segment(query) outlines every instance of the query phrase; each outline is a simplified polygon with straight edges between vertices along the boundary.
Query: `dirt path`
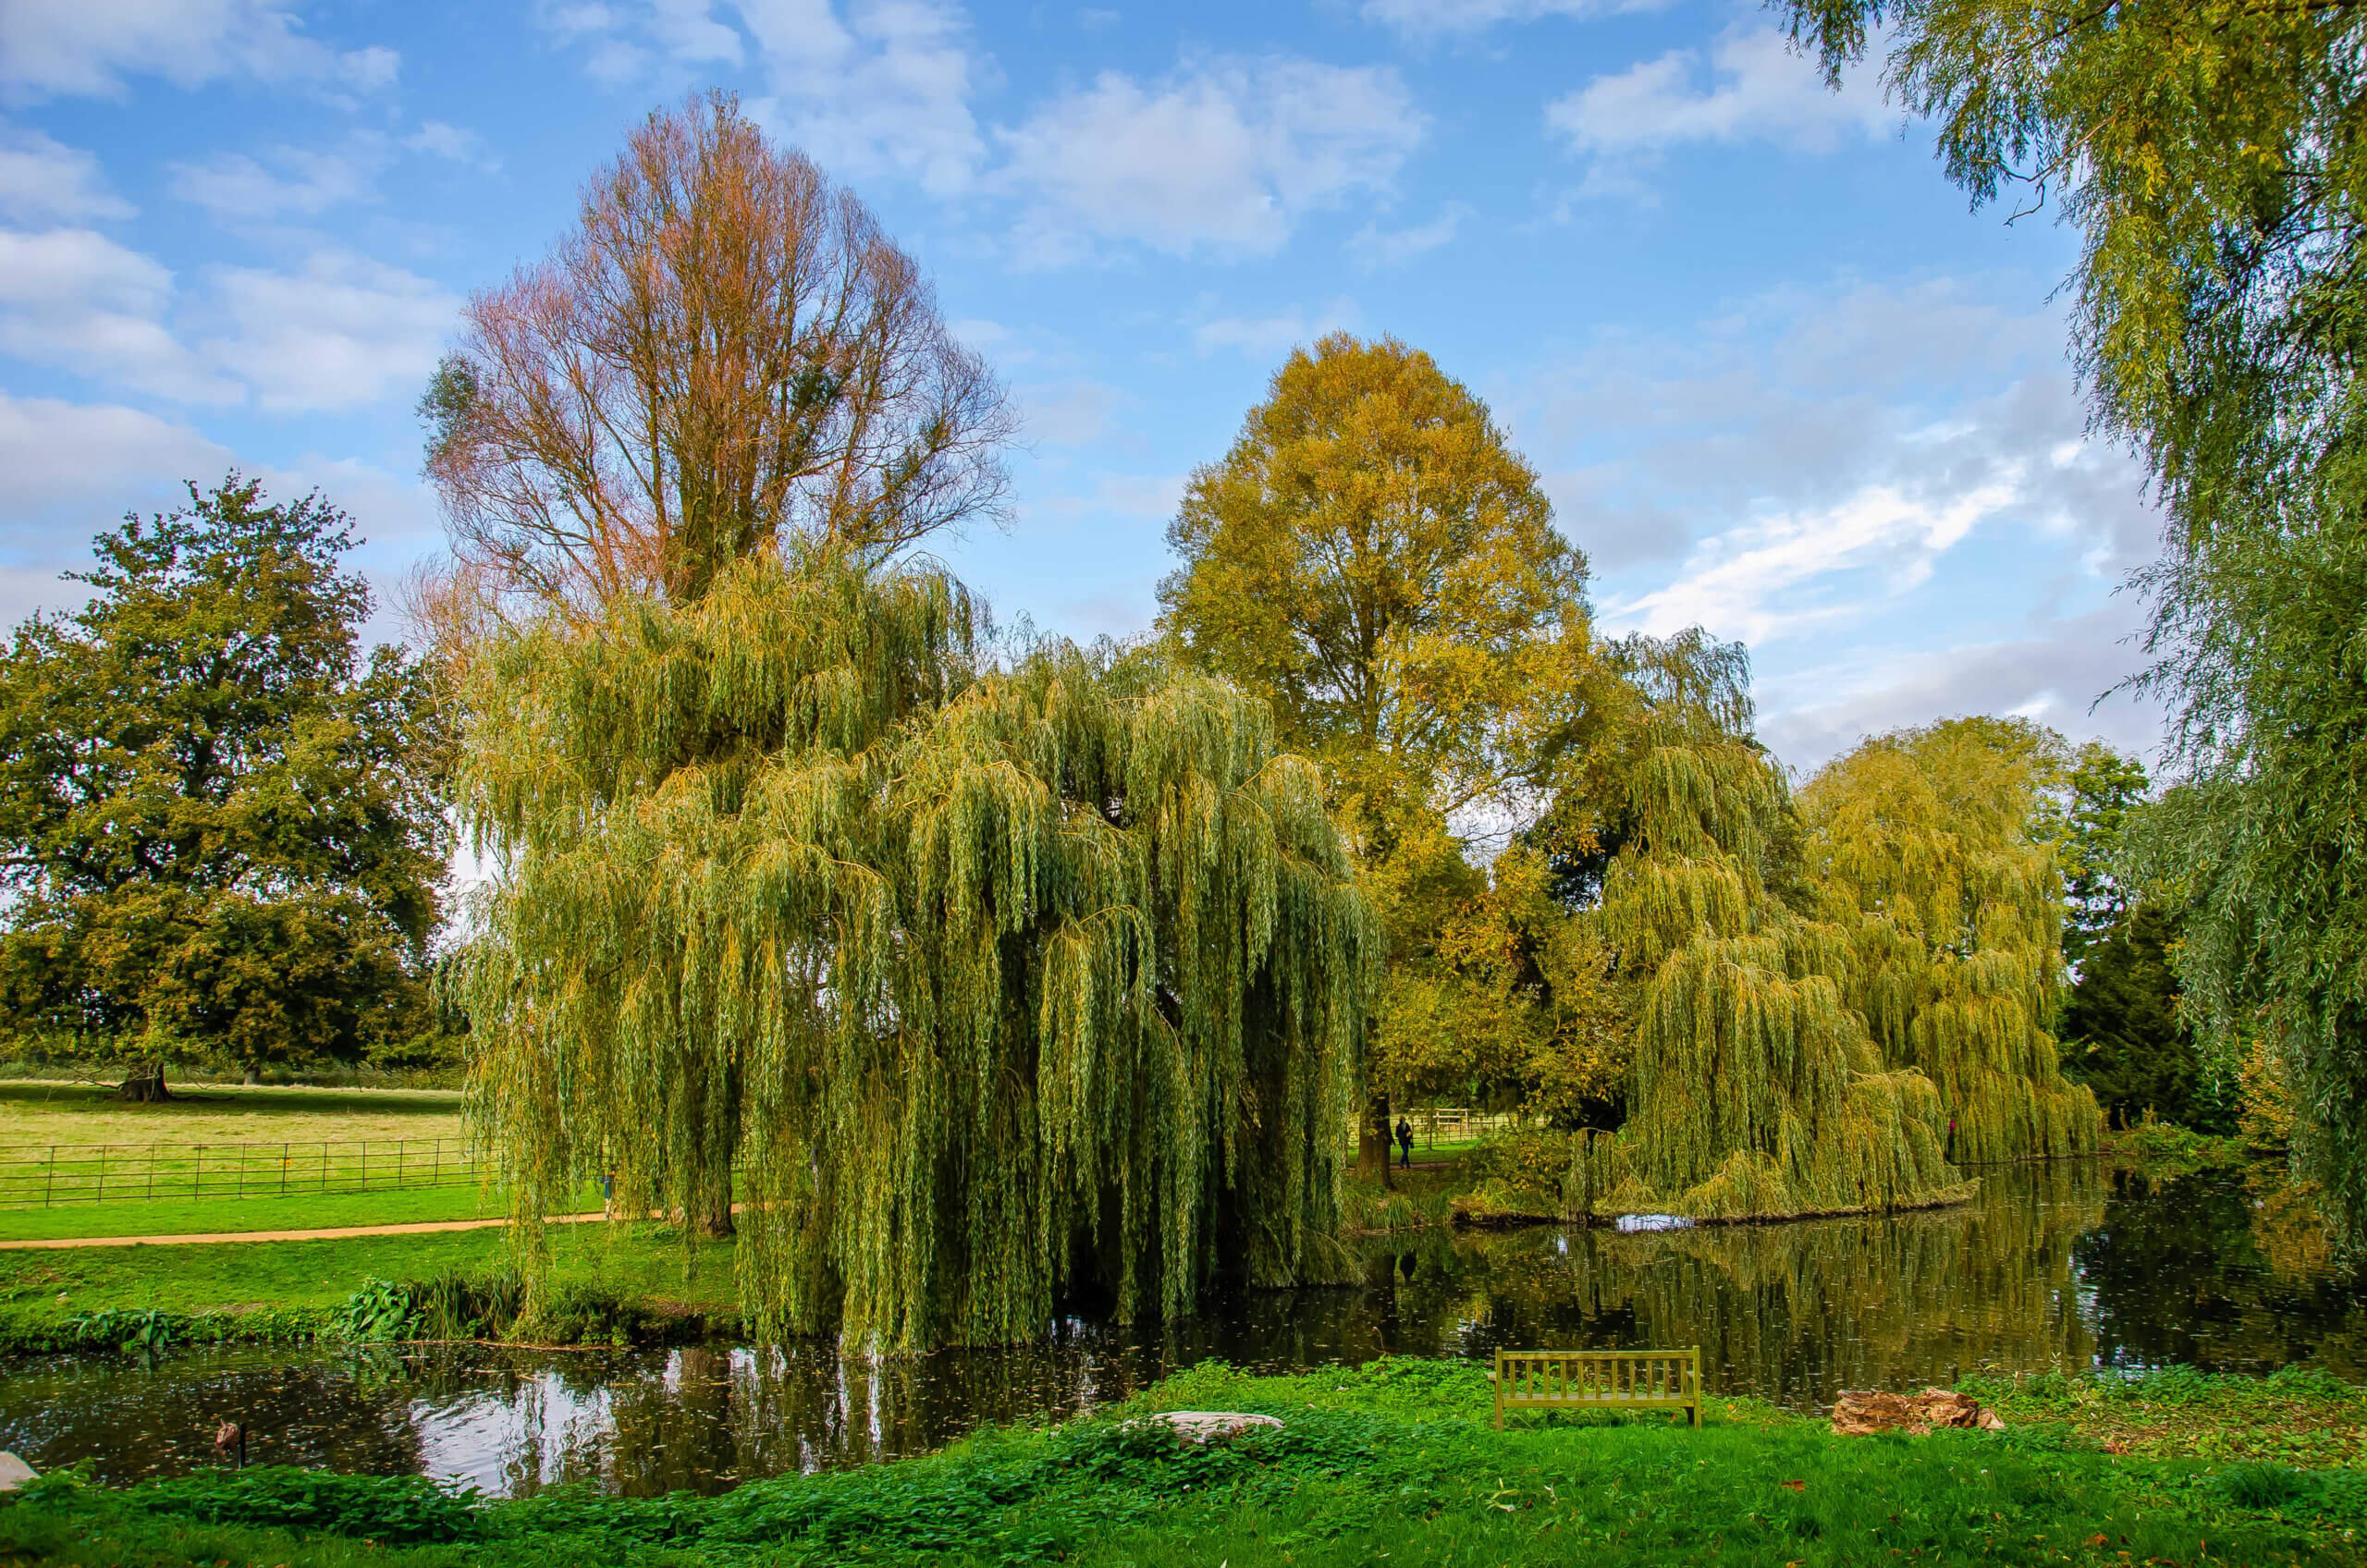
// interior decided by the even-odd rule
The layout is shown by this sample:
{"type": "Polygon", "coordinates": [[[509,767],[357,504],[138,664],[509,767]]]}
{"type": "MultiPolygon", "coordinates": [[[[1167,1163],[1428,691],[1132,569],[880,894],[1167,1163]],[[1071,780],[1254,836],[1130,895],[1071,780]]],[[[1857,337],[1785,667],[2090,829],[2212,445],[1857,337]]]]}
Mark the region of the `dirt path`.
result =
{"type": "MultiPolygon", "coordinates": [[[[504,1218],[451,1221],[413,1222],[354,1227],[225,1232],[0,1241],[0,1250],[42,1250],[150,1245],[178,1245],[278,1241],[302,1241],[472,1231],[506,1226],[511,1222],[504,1218]]],[[[602,1220],[605,1214],[592,1212],[549,1217],[546,1223],[570,1224],[602,1220]]]]}

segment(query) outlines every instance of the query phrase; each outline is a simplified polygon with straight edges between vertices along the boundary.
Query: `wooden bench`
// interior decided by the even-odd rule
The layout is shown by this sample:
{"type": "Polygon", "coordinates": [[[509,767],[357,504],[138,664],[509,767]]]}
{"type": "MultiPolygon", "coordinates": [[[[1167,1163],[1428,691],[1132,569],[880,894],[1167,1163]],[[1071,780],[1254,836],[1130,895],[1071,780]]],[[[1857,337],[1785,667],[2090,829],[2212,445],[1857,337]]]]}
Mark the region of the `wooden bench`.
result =
{"type": "Polygon", "coordinates": [[[1685,1412],[1691,1427],[1701,1425],[1699,1396],[1699,1352],[1698,1348],[1681,1351],[1583,1351],[1498,1352],[1495,1360],[1495,1426],[1501,1430],[1508,1410],[1619,1410],[1668,1409],[1685,1412]]]}

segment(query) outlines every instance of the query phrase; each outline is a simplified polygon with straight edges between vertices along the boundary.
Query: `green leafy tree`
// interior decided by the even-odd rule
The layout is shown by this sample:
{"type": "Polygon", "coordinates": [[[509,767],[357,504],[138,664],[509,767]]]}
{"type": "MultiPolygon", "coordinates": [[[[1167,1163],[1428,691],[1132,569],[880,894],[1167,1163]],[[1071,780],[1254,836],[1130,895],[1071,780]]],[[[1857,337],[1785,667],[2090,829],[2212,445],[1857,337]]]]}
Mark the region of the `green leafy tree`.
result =
{"type": "Polygon", "coordinates": [[[1846,1002],[1865,1019],[1888,1064],[1917,1069],[1934,1084],[1950,1124],[1951,1159],[1981,1162],[2067,1155],[2092,1150],[2101,1124],[2090,1092],[2063,1078],[2053,1035],[2063,966],[2064,882],[2048,833],[2047,796],[2064,773],[2067,747],[2055,733],[2023,720],[1970,717],[1874,738],[1821,770],[1801,791],[1810,906],[1853,949],[1846,1002]]]}
{"type": "Polygon", "coordinates": [[[1187,662],[1233,680],[1272,703],[1282,744],[1316,759],[1391,933],[1392,985],[1414,987],[1389,1004],[1368,1054],[1363,1161],[1385,1165],[1390,1088],[1491,1076],[1478,1059],[1502,1051],[1469,1036],[1435,1032],[1443,1015],[1475,1018],[1505,981],[1501,966],[1484,974],[1441,942],[1448,925],[1490,898],[1490,879],[1466,852],[1474,830],[1518,827],[1551,791],[1553,772],[1584,733],[1589,684],[1598,679],[1581,555],[1558,533],[1533,471],[1512,450],[1483,403],[1423,353],[1392,338],[1368,343],[1337,333],[1289,356],[1224,459],[1195,472],[1168,536],[1184,564],[1161,584],[1162,626],[1187,662]]]}
{"type": "Polygon", "coordinates": [[[1665,641],[1631,637],[1616,652],[1637,707],[1604,758],[1608,814],[1626,826],[1603,875],[1598,920],[1634,993],[1628,1118],[1613,1137],[1584,1144],[1575,1184],[1600,1212],[1659,1211],[1725,1219],[1915,1207],[1964,1194],[1944,1150],[1940,1096],[1922,1071],[1887,1064],[1849,990],[1859,971],[1847,925],[1805,916],[1776,896],[1791,805],[1783,773],[1753,738],[1747,661],[1740,644],[1718,643],[1696,632],[1665,641]]]}
{"type": "Polygon", "coordinates": [[[1837,75],[1883,30],[1890,89],[1909,109],[1933,117],[1946,171],[1981,202],[2009,191],[2054,202],[2082,239],[2072,291],[2074,338],[2102,425],[2143,451],[2167,520],[2164,559],[2144,577],[2154,609],[2149,685],[2172,700],[2175,788],[2146,815],[2140,865],[2187,902],[2176,959],[2190,1019],[2207,1056],[2249,1060],[2255,1036],[2278,1057],[2296,1108],[2292,1152],[2349,1243],[2367,1243],[2367,884],[2360,880],[2367,779],[2356,764],[2367,726],[2360,625],[2367,619],[2367,402],[2357,369],[2367,337],[2367,141],[2356,133],[2367,108],[2367,6],[2311,0],[2118,0],[2071,10],[2030,0],[1784,0],[1794,37],[1837,75]]]}
{"type": "Polygon", "coordinates": [[[1269,1286],[1340,1280],[1340,1139],[1379,938],[1313,766],[1280,752],[1265,704],[1221,682],[1040,647],[1001,670],[982,666],[969,598],[935,570],[852,566],[823,553],[740,561],[693,603],[620,600],[596,621],[556,615],[504,633],[472,663],[462,779],[471,815],[495,863],[461,978],[476,1040],[475,1104],[539,1274],[538,1219],[606,1171],[621,1204],[715,1219],[737,1194],[742,1302],[756,1322],[872,1351],[1007,1342],[1037,1336],[1063,1298],[1099,1294],[1123,1317],[1181,1315],[1219,1275],[1269,1286]]]}
{"type": "Polygon", "coordinates": [[[2125,1125],[2152,1112],[2183,1125],[2216,1132],[2233,1131],[2221,1086],[2232,1074],[2208,1072],[2182,1016],[2174,960],[2183,911],[2145,896],[2129,875],[2131,838],[2151,794],[2143,765],[2097,741],[2080,748],[2055,805],[2042,814],[2041,834],[2053,838],[2066,887],[2064,952],[2072,973],[2057,1027],[2067,1073],[2089,1085],[2107,1112],[2125,1125]]]}
{"type": "Polygon", "coordinates": [[[437,922],[448,834],[440,807],[437,715],[421,668],[395,647],[362,654],[359,634],[373,607],[367,582],[339,567],[350,542],[346,517],[317,496],[271,505],[256,482],[232,475],[182,508],[99,535],[85,608],[19,624],[0,661],[0,869],[10,895],[0,949],[0,998],[19,1035],[129,1072],[128,1096],[161,1097],[168,1061],[223,1060],[244,1067],[358,1059],[425,1025],[423,969],[437,922]]]}

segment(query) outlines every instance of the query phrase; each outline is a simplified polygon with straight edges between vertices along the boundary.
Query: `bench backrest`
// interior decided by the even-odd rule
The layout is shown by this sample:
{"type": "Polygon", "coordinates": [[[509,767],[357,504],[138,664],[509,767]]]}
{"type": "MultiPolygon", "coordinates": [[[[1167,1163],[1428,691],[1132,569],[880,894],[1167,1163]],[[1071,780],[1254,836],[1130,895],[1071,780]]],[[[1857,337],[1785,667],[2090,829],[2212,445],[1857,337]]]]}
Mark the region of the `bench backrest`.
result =
{"type": "Polygon", "coordinates": [[[1699,1352],[1698,1347],[1681,1351],[1591,1351],[1497,1352],[1495,1383],[1498,1410],[1595,1403],[1623,1407],[1699,1408],[1699,1352]]]}

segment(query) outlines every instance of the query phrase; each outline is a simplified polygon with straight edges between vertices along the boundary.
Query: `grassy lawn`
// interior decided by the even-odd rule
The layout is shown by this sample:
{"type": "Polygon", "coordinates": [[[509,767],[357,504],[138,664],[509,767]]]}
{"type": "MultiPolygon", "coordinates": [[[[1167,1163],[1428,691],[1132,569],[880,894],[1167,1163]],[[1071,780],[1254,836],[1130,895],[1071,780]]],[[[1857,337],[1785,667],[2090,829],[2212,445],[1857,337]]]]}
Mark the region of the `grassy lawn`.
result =
{"type": "MultiPolygon", "coordinates": [[[[110,1308],[188,1314],[263,1307],[325,1308],[340,1303],[369,1279],[414,1280],[497,1268],[507,1254],[504,1231],[481,1231],[337,1240],[0,1252],[0,1306],[17,1312],[68,1314],[110,1308]]],[[[559,1280],[595,1282],[622,1295],[692,1305],[717,1312],[734,1308],[734,1288],[729,1243],[703,1245],[695,1280],[687,1273],[688,1254],[672,1233],[650,1225],[628,1229],[594,1224],[556,1228],[552,1233],[559,1280]]]]}
{"type": "Polygon", "coordinates": [[[112,1088],[100,1085],[16,1081],[0,1083],[0,1145],[259,1143],[455,1138],[460,1135],[460,1095],[456,1091],[205,1085],[178,1089],[172,1101],[151,1105],[117,1102],[112,1088]]]}
{"type": "MultiPolygon", "coordinates": [[[[112,1203],[0,1210],[0,1241],[315,1229],[499,1217],[505,1211],[498,1197],[482,1197],[476,1186],[393,1189],[356,1194],[300,1194],[284,1197],[112,1203]]],[[[598,1208],[597,1194],[587,1192],[583,1210],[598,1208]]]]}
{"type": "Polygon", "coordinates": [[[847,1472],[752,1482],[721,1498],[607,1499],[577,1488],[487,1506],[445,1496],[419,1478],[329,1477],[288,1471],[212,1472],[117,1492],[55,1483],[0,1509],[0,1550],[55,1563],[337,1565],[581,1564],[1064,1563],[1087,1568],[1199,1568],[1402,1562],[1472,1568],[1518,1564],[1714,1564],[1755,1568],[1977,1562],[2089,1564],[2359,1563],[2354,1531],[2367,1521],[2367,1476],[2252,1462],[2225,1465],[2113,1455],[2060,1422],[1909,1437],[1835,1438],[1823,1424],[1719,1404],[1701,1430],[1599,1419],[1490,1428],[1485,1374],[1468,1364],[1389,1361],[1264,1378],[1203,1364],[1122,1406],[1056,1427],[988,1430],[939,1454],[847,1472]],[[1177,1407],[1273,1414],[1283,1425],[1207,1448],[1183,1444],[1142,1415],[1177,1407]]]}

